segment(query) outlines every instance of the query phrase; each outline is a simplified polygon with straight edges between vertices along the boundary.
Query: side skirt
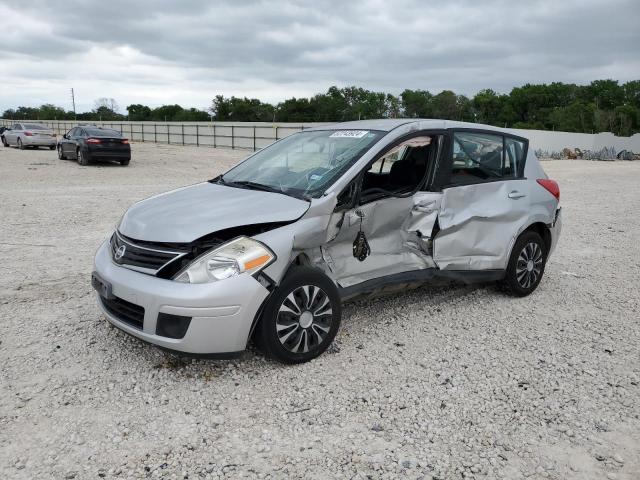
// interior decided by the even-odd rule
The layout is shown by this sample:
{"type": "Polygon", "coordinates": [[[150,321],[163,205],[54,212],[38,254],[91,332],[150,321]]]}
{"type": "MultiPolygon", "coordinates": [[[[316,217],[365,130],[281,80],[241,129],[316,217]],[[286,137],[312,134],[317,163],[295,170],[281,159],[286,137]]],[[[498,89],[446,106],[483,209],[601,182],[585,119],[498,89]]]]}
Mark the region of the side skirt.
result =
{"type": "Polygon", "coordinates": [[[345,301],[366,293],[370,293],[388,286],[396,284],[409,284],[414,283],[435,284],[452,282],[468,284],[490,282],[497,281],[503,279],[505,274],[505,270],[442,270],[431,268],[430,269],[418,270],[400,273],[370,280],[348,287],[343,288],[339,287],[339,292],[342,300],[345,301]]]}

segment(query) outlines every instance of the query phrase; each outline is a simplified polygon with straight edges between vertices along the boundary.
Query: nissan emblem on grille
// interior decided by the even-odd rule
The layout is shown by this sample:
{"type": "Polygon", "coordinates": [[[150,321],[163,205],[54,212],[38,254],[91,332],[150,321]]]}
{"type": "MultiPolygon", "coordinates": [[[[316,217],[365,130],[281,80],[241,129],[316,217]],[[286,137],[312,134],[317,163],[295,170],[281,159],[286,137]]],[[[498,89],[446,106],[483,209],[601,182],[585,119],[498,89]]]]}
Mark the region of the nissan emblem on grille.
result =
{"type": "Polygon", "coordinates": [[[120,260],[124,255],[126,250],[126,246],[124,245],[120,245],[115,252],[114,257],[115,260],[120,260]]]}

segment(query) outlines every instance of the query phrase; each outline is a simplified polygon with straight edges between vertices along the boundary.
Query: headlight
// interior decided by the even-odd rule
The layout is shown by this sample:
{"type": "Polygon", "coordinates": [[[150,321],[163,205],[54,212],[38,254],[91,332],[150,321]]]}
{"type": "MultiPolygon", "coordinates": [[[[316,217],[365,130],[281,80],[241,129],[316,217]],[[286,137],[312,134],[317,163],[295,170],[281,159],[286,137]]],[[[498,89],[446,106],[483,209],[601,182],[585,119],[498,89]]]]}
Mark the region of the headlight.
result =
{"type": "Polygon", "coordinates": [[[210,251],[197,258],[174,277],[175,281],[186,283],[207,283],[225,279],[246,272],[251,274],[264,268],[273,262],[276,257],[266,246],[255,240],[245,237],[240,237],[210,251]]]}

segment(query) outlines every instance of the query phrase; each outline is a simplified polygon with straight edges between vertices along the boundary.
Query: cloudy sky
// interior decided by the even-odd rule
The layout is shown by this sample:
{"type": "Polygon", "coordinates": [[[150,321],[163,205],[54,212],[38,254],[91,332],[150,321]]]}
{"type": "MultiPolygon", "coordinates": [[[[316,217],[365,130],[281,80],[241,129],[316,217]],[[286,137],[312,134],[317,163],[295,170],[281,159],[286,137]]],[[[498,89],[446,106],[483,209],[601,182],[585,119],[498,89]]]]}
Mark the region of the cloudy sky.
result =
{"type": "Polygon", "coordinates": [[[67,0],[63,2],[31,0],[24,2],[0,0],[0,111],[10,107],[52,103],[71,109],[69,89],[74,86],[78,111],[93,109],[95,98],[114,97],[122,110],[131,102],[155,106],[171,103],[207,108],[216,94],[256,97],[273,103],[291,96],[308,96],[325,91],[329,85],[356,85],[397,94],[405,88],[426,89],[436,93],[445,88],[471,95],[483,87],[505,92],[524,83],[556,81],[586,83],[594,79],[613,78],[622,81],[640,78],[640,0],[440,0],[436,1],[404,0],[223,1],[67,0]]]}

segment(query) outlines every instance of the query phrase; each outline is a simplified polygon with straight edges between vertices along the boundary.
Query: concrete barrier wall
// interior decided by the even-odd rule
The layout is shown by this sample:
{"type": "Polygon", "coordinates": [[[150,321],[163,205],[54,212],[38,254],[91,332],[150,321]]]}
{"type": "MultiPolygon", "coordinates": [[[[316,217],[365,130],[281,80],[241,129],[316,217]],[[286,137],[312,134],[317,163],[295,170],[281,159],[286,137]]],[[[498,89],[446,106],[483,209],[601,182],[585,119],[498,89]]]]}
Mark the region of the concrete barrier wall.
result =
{"type": "Polygon", "coordinates": [[[609,132],[594,134],[534,130],[510,129],[515,134],[522,136],[529,139],[530,143],[534,149],[541,149],[550,152],[560,152],[565,148],[586,150],[597,151],[606,148],[613,148],[618,152],[622,150],[629,150],[640,154],[640,134],[635,134],[630,137],[619,137],[609,132]]]}
{"type": "MultiPolygon", "coordinates": [[[[260,149],[279,139],[313,126],[323,125],[323,123],[280,123],[242,122],[130,122],[120,121],[91,122],[22,120],[47,125],[60,135],[79,124],[93,124],[118,130],[126,137],[133,141],[248,149],[260,149]]],[[[514,133],[529,139],[531,147],[536,150],[542,150],[549,153],[560,152],[565,148],[596,151],[606,148],[613,148],[617,152],[626,149],[640,154],[640,134],[636,134],[631,137],[618,137],[608,132],[593,134],[515,129],[509,129],[514,133]]],[[[16,120],[0,119],[0,125],[12,125],[16,120]]]]}

